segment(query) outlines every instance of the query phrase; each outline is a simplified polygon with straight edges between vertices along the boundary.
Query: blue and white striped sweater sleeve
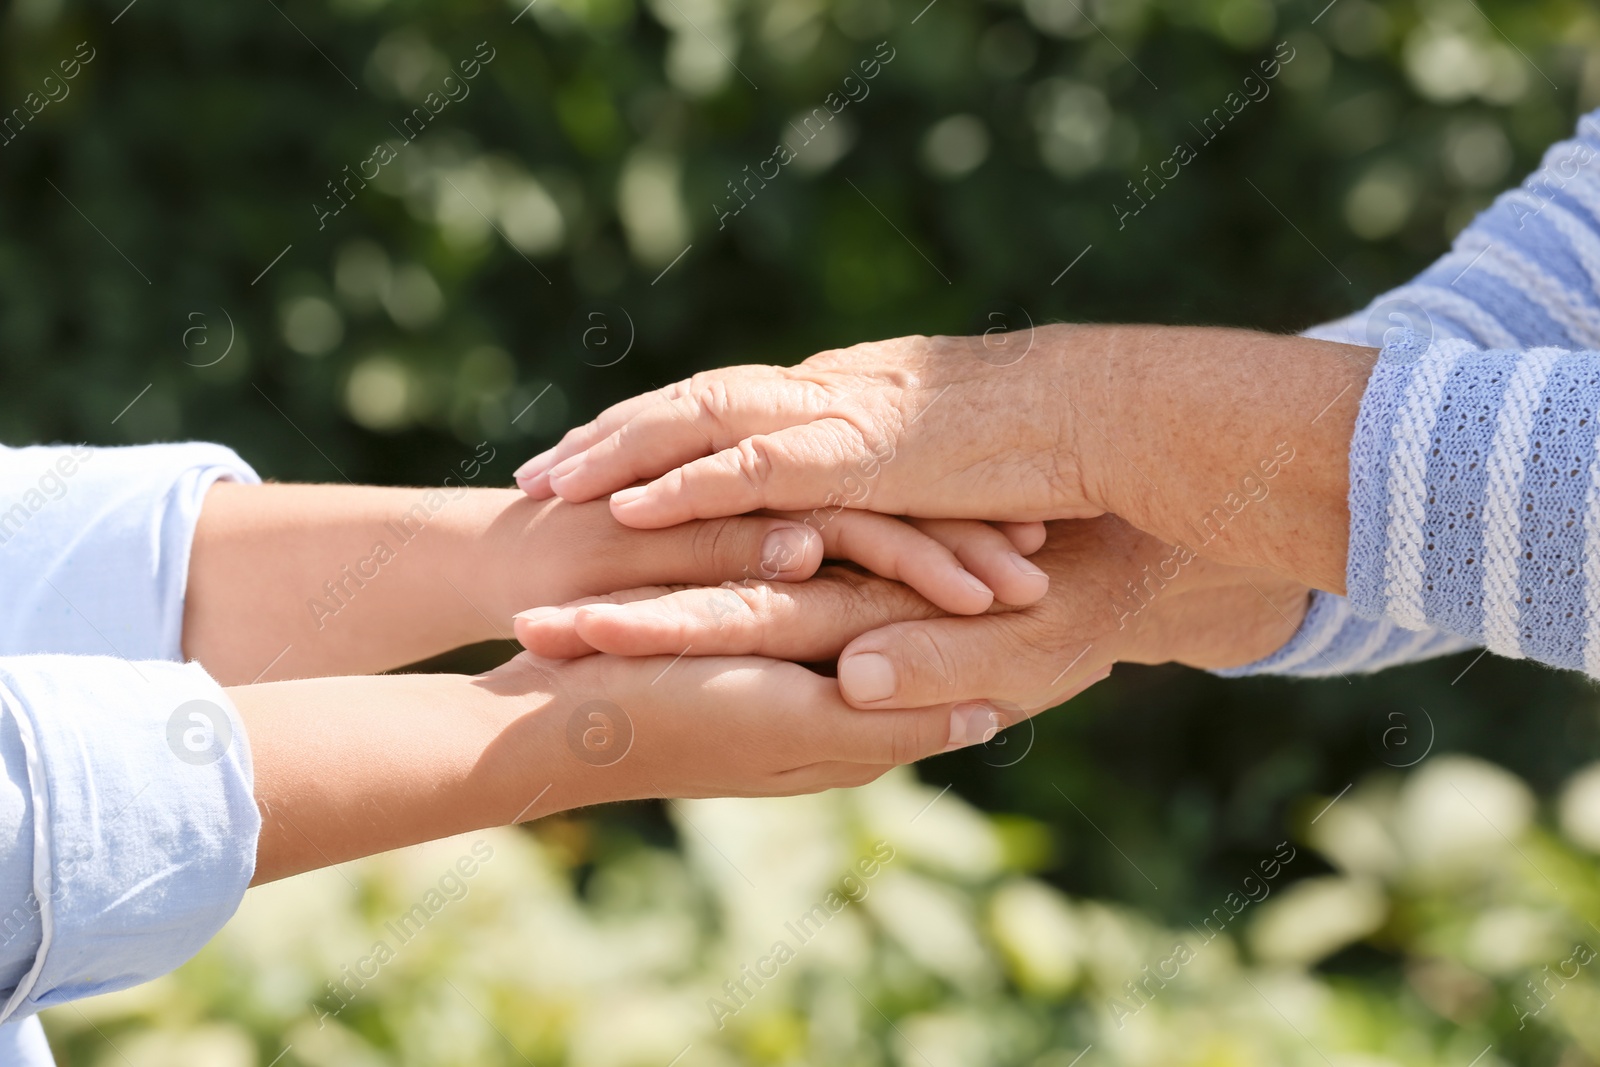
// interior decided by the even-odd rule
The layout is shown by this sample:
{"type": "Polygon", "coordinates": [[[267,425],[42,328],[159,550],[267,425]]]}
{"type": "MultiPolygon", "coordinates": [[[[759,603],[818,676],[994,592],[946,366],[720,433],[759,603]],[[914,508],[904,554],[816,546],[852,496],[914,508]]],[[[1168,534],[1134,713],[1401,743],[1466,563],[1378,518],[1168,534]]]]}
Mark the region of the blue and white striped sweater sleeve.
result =
{"type": "Polygon", "coordinates": [[[1522,351],[1484,350],[1461,338],[1433,342],[1412,334],[1386,345],[1367,388],[1351,447],[1351,546],[1347,582],[1350,600],[1359,614],[1384,617],[1410,629],[1434,627],[1470,638],[1497,653],[1600,675],[1600,464],[1595,441],[1600,408],[1600,352],[1543,347],[1522,351]]]}
{"type": "MultiPolygon", "coordinates": [[[[1503,437],[1493,432],[1479,444],[1507,448],[1520,441],[1537,452],[1524,460],[1504,450],[1491,472],[1487,454],[1468,460],[1478,491],[1496,490],[1463,530],[1444,522],[1445,534],[1496,546],[1500,560],[1515,540],[1553,524],[1563,530],[1537,549],[1541,562],[1578,548],[1573,531],[1600,528],[1600,514],[1587,511],[1595,490],[1584,488],[1582,523],[1531,516],[1524,531],[1512,484],[1519,475],[1550,473],[1550,456],[1585,460],[1584,477],[1600,479],[1592,442],[1577,450],[1565,431],[1554,447],[1544,442],[1551,417],[1592,418],[1596,394],[1584,395],[1584,366],[1600,356],[1569,351],[1600,348],[1600,125],[1595,113],[1579,122],[1577,138],[1551,146],[1539,168],[1518,188],[1507,192],[1456,238],[1451,251],[1409,283],[1382,295],[1356,315],[1307,331],[1307,336],[1361,345],[1393,341],[1369,385],[1356,437],[1413,432],[1430,419],[1425,390],[1408,409],[1391,394],[1400,381],[1434,382],[1444,361],[1457,360],[1457,371],[1440,385],[1439,405],[1493,404],[1497,430],[1505,411],[1503,437]],[[1401,326],[1436,341],[1437,356],[1424,357],[1401,326]],[[1486,376],[1470,390],[1462,375],[1486,376]]],[[[1427,571],[1440,544],[1440,516],[1415,515],[1416,502],[1371,492],[1373,470],[1357,495],[1357,455],[1352,451],[1350,591],[1356,602],[1318,591],[1303,626],[1286,647],[1256,663],[1219,673],[1231,676],[1265,673],[1320,677],[1372,671],[1480,645],[1582,668],[1570,630],[1575,623],[1554,621],[1589,589],[1600,590],[1600,545],[1564,558],[1583,568],[1583,580],[1567,574],[1565,586],[1527,589],[1520,565],[1514,582],[1502,564],[1476,586],[1453,570],[1443,580],[1427,571]],[[1394,613],[1377,618],[1391,602],[1373,597],[1374,538],[1381,538],[1385,574],[1415,575],[1420,565],[1427,593],[1421,607],[1407,577],[1394,613]],[[1391,506],[1401,522],[1399,544],[1390,545],[1391,506]],[[1430,537],[1421,550],[1401,530],[1430,537]],[[1487,622],[1482,612],[1492,604],[1496,621],[1487,622]]],[[[1524,496],[1521,506],[1560,508],[1576,490],[1569,486],[1524,496]]],[[[1452,441],[1465,448],[1465,438],[1457,425],[1452,441]]],[[[1442,466],[1425,477],[1447,477],[1442,466]]],[[[1585,603],[1577,618],[1595,614],[1585,603]]]]}
{"type": "Polygon", "coordinates": [[[1474,646],[1470,640],[1436,630],[1411,631],[1387,619],[1372,619],[1360,616],[1347,598],[1318,591],[1314,593],[1306,616],[1295,636],[1277,652],[1246,666],[1213,671],[1224,678],[1267,674],[1310,678],[1341,677],[1354,673],[1367,673],[1460,651],[1474,646]]]}

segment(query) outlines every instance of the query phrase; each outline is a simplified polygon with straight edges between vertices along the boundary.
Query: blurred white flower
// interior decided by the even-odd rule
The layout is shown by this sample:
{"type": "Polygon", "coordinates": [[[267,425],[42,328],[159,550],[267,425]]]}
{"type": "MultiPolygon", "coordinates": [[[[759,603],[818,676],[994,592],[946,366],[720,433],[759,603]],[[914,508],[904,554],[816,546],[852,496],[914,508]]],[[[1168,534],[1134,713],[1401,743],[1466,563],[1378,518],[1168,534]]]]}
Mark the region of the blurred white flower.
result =
{"type": "Polygon", "coordinates": [[[336,1021],[327,1022],[320,1028],[313,1019],[308,1019],[283,1034],[284,1045],[293,1047],[292,1057],[309,1067],[393,1067],[393,1061],[378,1051],[354,1030],[336,1021]]]}
{"type": "Polygon", "coordinates": [[[1521,906],[1505,906],[1486,910],[1472,922],[1467,935],[1466,946],[1468,961],[1476,968],[1495,976],[1506,976],[1524,968],[1534,967],[1560,959],[1571,946],[1562,940],[1562,925],[1558,916],[1521,906]]]}
{"type": "Polygon", "coordinates": [[[210,1023],[186,1030],[150,1029],[118,1041],[114,1062],[129,1067],[256,1067],[257,1060],[255,1043],[248,1032],[240,1026],[224,1023],[210,1023]]]}
{"type": "Polygon", "coordinates": [[[853,791],[853,798],[868,837],[887,840],[900,853],[894,864],[906,862],[963,878],[975,880],[991,877],[1000,871],[1003,851],[1000,839],[987,817],[950,791],[941,791],[921,784],[909,768],[897,768],[866,787],[853,791]]]}
{"type": "Polygon", "coordinates": [[[446,242],[458,248],[468,248],[485,243],[491,236],[491,221],[496,209],[494,180],[486,160],[479,156],[461,165],[435,167],[426,171],[432,190],[432,221],[439,227],[446,242]]]}
{"type": "Polygon", "coordinates": [[[824,25],[822,4],[817,0],[775,0],[767,8],[761,26],[761,38],[768,51],[783,63],[799,64],[808,57],[821,39],[824,25]]]}
{"type": "Polygon", "coordinates": [[[1384,161],[1371,166],[1351,188],[1345,197],[1344,210],[1346,222],[1356,235],[1368,240],[1379,240],[1395,234],[1410,217],[1418,196],[1418,183],[1410,168],[1398,162],[1384,161]]]}
{"type": "Polygon", "coordinates": [[[1075,0],[1023,0],[1022,7],[1029,22],[1040,31],[1057,37],[1075,37],[1094,32],[1080,3],[1075,0]]]}
{"type": "Polygon", "coordinates": [[[1492,872],[1501,868],[1514,843],[1528,828],[1535,804],[1525,784],[1504,769],[1477,758],[1446,754],[1425,762],[1408,778],[1402,790],[1396,816],[1396,828],[1411,874],[1426,881],[1447,881],[1464,872],[1492,872]]]}
{"type": "Polygon", "coordinates": [[[898,1025],[899,1062],[905,1065],[920,1064],[929,1067],[968,1067],[972,1064],[997,1063],[1001,1053],[993,1034],[980,1017],[957,1011],[911,1015],[898,1025]]]}
{"type": "Polygon", "coordinates": [[[408,402],[410,377],[406,367],[394,358],[383,355],[368,356],[353,368],[345,388],[345,407],[352,419],[365,428],[381,432],[399,429],[409,422],[408,402]]]}
{"type": "Polygon", "coordinates": [[[989,901],[990,923],[995,939],[1011,965],[1015,981],[1025,990],[1036,995],[1059,996],[1071,988],[1078,977],[1081,957],[1085,948],[1083,935],[1067,897],[1045,884],[1034,880],[1020,880],[1006,884],[996,891],[989,901]]]}
{"type": "Polygon", "coordinates": [[[739,48],[738,36],[731,20],[732,13],[726,0],[652,0],[650,7],[655,18],[673,33],[667,48],[666,70],[668,78],[675,87],[692,96],[708,96],[721,89],[730,79],[741,76],[734,66],[739,48]]]}
{"type": "Polygon", "coordinates": [[[1485,119],[1463,119],[1451,123],[1446,130],[1442,153],[1447,172],[1460,184],[1473,187],[1493,186],[1501,182],[1512,164],[1512,150],[1506,134],[1498,123],[1485,119]]]}
{"type": "Polygon", "coordinates": [[[638,149],[631,154],[623,167],[618,184],[618,213],[635,259],[650,267],[664,267],[684,251],[690,236],[687,214],[681,195],[681,161],[675,156],[650,149],[638,149]]]}
{"type": "Polygon", "coordinates": [[[395,323],[408,330],[418,330],[434,322],[444,308],[444,295],[430,272],[419,263],[403,264],[394,272],[391,283],[383,297],[383,304],[395,323]]]}
{"type": "Polygon", "coordinates": [[[369,57],[365,73],[367,82],[411,101],[420,102],[451,70],[449,63],[424,34],[410,26],[391,31],[382,38],[369,57]]]}
{"type": "Polygon", "coordinates": [[[770,943],[771,930],[806,909],[845,873],[855,858],[845,846],[842,811],[835,793],[793,797],[750,799],[713,799],[674,801],[668,806],[673,821],[679,828],[685,854],[698,876],[711,886],[730,913],[736,931],[749,928],[763,949],[770,943]]]}
{"type": "Polygon", "coordinates": [[[297,353],[314,357],[324,355],[334,350],[343,338],[344,332],[343,320],[338,311],[329,301],[317,296],[298,296],[285,301],[280,311],[280,327],[285,343],[297,353]]]}
{"type": "Polygon", "coordinates": [[[1041,157],[1048,168],[1061,177],[1075,177],[1093,168],[1105,158],[1112,126],[1112,110],[1103,92],[1094,86],[1053,76],[1038,83],[1032,93],[1032,108],[1041,157]]]}
{"type": "Polygon", "coordinates": [[[702,999],[689,991],[660,988],[638,988],[589,998],[571,1024],[567,1061],[587,1067],[639,1067],[644,1064],[668,1064],[711,1025],[702,999]]]}
{"type": "Polygon", "coordinates": [[[1408,36],[1404,50],[1405,66],[1413,84],[1425,96],[1439,103],[1456,102],[1470,97],[1486,79],[1488,72],[1481,53],[1472,39],[1451,29],[1424,21],[1408,36]]]}
{"type": "Polygon", "coordinates": [[[1388,904],[1379,886],[1371,880],[1329,876],[1302,880],[1262,903],[1250,929],[1250,944],[1257,957],[1271,964],[1307,966],[1378,930],[1387,915],[1388,904]]]}
{"type": "Polygon", "coordinates": [[[381,246],[370,240],[356,239],[341,246],[336,255],[334,269],[335,288],[350,307],[365,311],[377,308],[390,283],[391,267],[388,255],[381,246]]]}
{"type": "Polygon", "coordinates": [[[1572,841],[1593,852],[1600,852],[1600,763],[1595,763],[1580,771],[1569,780],[1561,796],[1559,807],[1560,824],[1563,832],[1572,841]]]}
{"type": "Polygon", "coordinates": [[[921,146],[921,158],[926,168],[936,176],[947,179],[956,179],[965,176],[983,163],[989,154],[990,140],[988,129],[978,117],[967,114],[956,114],[948,117],[934,124],[924,136],[921,146]]]}
{"type": "MultiPolygon", "coordinates": [[[[1092,901],[1082,901],[1075,909],[1085,941],[1084,960],[1099,984],[1115,988],[1128,976],[1139,972],[1140,968],[1151,960],[1156,944],[1145,932],[1137,917],[1128,910],[1092,901]]],[[[1159,955],[1163,956],[1171,949],[1171,945],[1161,944],[1159,955]]]]}
{"type": "Polygon", "coordinates": [[[828,170],[854,147],[856,139],[856,124],[846,111],[834,116],[824,122],[818,116],[818,111],[827,116],[830,112],[825,106],[795,114],[780,135],[780,139],[794,148],[795,156],[789,166],[799,174],[813,176],[828,170]]]}
{"type": "Polygon", "coordinates": [[[978,932],[968,900],[956,890],[916,874],[892,868],[884,872],[864,905],[913,960],[951,983],[968,990],[992,988],[997,978],[994,964],[978,932]]]}
{"type": "Polygon", "coordinates": [[[495,195],[495,206],[503,233],[513,246],[528,255],[546,254],[559,248],[564,240],[566,229],[563,217],[555,200],[542,183],[532,176],[516,172],[508,172],[500,176],[495,195]]]}
{"type": "Polygon", "coordinates": [[[1377,791],[1364,786],[1325,810],[1307,830],[1308,844],[1347,875],[1363,875],[1388,880],[1402,869],[1403,859],[1385,818],[1393,798],[1376,796],[1377,791]]]}
{"type": "Polygon", "coordinates": [[[1438,103],[1456,103],[1475,95],[1489,103],[1504,105],[1516,102],[1525,94],[1529,83],[1528,60],[1504,45],[1479,33],[1469,34],[1458,27],[1441,22],[1424,21],[1408,35],[1404,49],[1404,61],[1407,74],[1420,93],[1438,103]]]}

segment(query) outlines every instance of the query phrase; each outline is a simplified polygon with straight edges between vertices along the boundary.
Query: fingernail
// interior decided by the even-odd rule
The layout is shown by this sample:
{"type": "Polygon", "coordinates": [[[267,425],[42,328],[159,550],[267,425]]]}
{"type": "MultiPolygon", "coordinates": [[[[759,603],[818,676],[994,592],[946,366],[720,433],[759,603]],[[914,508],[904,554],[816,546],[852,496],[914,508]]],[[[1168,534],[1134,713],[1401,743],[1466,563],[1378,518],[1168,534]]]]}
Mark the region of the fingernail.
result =
{"type": "Polygon", "coordinates": [[[770,579],[779,578],[798,571],[797,564],[803,561],[810,541],[810,531],[803,527],[789,526],[771,530],[762,541],[760,566],[762,578],[770,579]]]}
{"type": "Polygon", "coordinates": [[[949,742],[944,750],[948,751],[990,741],[1000,729],[998,714],[992,706],[984,703],[969,703],[955,706],[951,711],[949,742]]]}
{"type": "Polygon", "coordinates": [[[626,506],[634,503],[642,498],[646,492],[648,487],[644,486],[638,486],[621,490],[612,494],[610,499],[613,506],[626,506]]]}
{"type": "Polygon", "coordinates": [[[611,603],[600,603],[578,607],[577,613],[586,617],[610,616],[625,612],[627,608],[623,605],[611,603]]]}
{"type": "Polygon", "coordinates": [[[1024,557],[1014,551],[1010,556],[1010,560],[1015,569],[1024,575],[1031,578],[1038,577],[1047,577],[1046,573],[1024,557]]]}
{"type": "Polygon", "coordinates": [[[839,683],[846,696],[857,702],[866,703],[882,700],[892,696],[896,689],[896,680],[893,665],[887,657],[877,653],[860,653],[846,658],[839,665],[838,677],[839,683]]]}
{"type": "Polygon", "coordinates": [[[583,463],[586,458],[586,452],[580,452],[556,465],[548,472],[553,488],[556,482],[566,477],[578,469],[583,463]]]}
{"type": "Polygon", "coordinates": [[[544,472],[556,452],[556,448],[552,447],[530,459],[516,469],[514,473],[514,478],[519,484],[544,472]]]}
{"type": "Polygon", "coordinates": [[[543,606],[517,613],[514,618],[532,623],[540,622],[550,618],[560,613],[562,609],[552,606],[543,606]]]}
{"type": "Polygon", "coordinates": [[[960,569],[959,574],[963,582],[970,588],[976,592],[988,596],[994,596],[993,591],[984,583],[974,575],[964,569],[960,569]]]}

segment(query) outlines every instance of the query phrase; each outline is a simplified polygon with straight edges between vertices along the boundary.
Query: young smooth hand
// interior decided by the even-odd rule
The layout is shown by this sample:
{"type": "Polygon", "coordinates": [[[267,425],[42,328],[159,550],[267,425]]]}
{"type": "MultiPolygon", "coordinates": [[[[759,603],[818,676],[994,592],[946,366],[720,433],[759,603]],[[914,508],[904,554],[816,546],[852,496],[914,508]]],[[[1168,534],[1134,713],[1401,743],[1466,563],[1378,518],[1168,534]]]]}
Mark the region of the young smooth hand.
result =
{"type": "Polygon", "coordinates": [[[845,509],[713,519],[659,530],[636,530],[620,524],[602,503],[535,502],[513,489],[418,490],[388,487],[218,484],[206,496],[190,558],[183,633],[185,653],[225,683],[374,672],[399,667],[467,644],[505,636],[513,612],[647,584],[716,582],[746,578],[795,582],[811,576],[826,558],[846,560],[909,584],[952,613],[979,613],[995,602],[1028,603],[1043,595],[1048,580],[1023,558],[1043,543],[1043,525],[948,522],[915,528],[895,518],[845,509]]]}
{"type": "Polygon", "coordinates": [[[808,583],[729,583],[718,588],[643,589],[525,614],[517,619],[516,634],[525,646],[547,657],[573,657],[597,650],[624,655],[749,654],[813,662],[837,659],[841,695],[856,708],[879,709],[991,700],[1026,715],[1056,705],[1106,675],[1114,662],[1180,662],[1204,668],[1244,665],[1279,649],[1296,631],[1308,604],[1307,588],[1269,573],[1216,564],[1175,550],[1110,515],[1095,519],[1050,523],[1046,546],[1031,558],[1050,576],[1050,593],[1033,605],[964,618],[951,617],[903,585],[840,567],[825,568],[808,583]]]}
{"type": "Polygon", "coordinates": [[[651,797],[773,796],[864,784],[891,768],[941,751],[952,742],[949,706],[862,715],[841,701],[834,681],[793,664],[758,658],[590,657],[556,664],[526,654],[479,676],[428,674],[306,679],[239,686],[228,691],[249,733],[262,824],[254,882],[258,883],[419,842],[605,802],[651,797]]]}

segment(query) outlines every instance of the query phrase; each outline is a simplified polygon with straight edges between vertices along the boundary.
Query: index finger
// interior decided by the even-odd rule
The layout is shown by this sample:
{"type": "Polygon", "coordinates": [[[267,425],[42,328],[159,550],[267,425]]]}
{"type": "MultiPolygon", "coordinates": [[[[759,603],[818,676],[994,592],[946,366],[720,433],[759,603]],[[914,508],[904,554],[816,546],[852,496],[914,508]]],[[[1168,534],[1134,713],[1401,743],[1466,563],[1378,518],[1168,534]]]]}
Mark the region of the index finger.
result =
{"type": "Polygon", "coordinates": [[[673,468],[647,484],[614,492],[610,499],[612,515],[625,525],[643,529],[666,527],[693,519],[734,515],[760,509],[801,510],[839,505],[891,513],[898,511],[890,502],[868,501],[870,490],[854,501],[843,497],[850,484],[870,484],[853,476],[866,455],[876,456],[861,440],[860,431],[846,420],[835,416],[748,437],[731,447],[673,468]]]}
{"type": "Polygon", "coordinates": [[[760,365],[741,365],[701,373],[611,405],[589,422],[570,429],[555,446],[525,462],[514,474],[517,483],[532,499],[545,499],[555,494],[548,480],[551,469],[570,458],[584,452],[618,432],[640,415],[689,396],[697,383],[704,384],[709,381],[732,382],[748,378],[765,378],[782,375],[782,368],[760,365]]]}
{"type": "Polygon", "coordinates": [[[829,413],[834,398],[818,384],[797,379],[748,378],[695,380],[680,395],[664,396],[641,410],[611,434],[549,469],[547,477],[552,492],[571,502],[584,502],[661,474],[695,459],[737,446],[754,436],[808,423],[829,413]]]}

